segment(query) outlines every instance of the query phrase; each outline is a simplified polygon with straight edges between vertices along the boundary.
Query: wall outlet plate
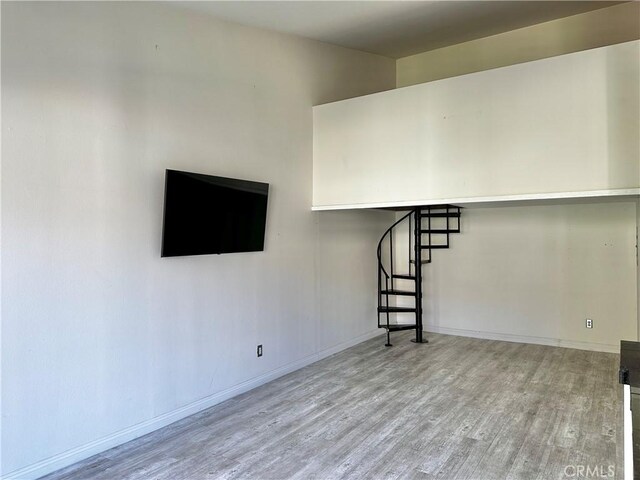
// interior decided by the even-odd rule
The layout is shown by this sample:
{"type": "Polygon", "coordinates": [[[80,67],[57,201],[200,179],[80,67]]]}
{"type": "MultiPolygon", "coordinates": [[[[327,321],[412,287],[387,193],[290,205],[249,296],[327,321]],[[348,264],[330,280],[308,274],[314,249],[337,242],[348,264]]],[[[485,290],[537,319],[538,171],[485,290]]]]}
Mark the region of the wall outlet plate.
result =
{"type": "Polygon", "coordinates": [[[589,329],[593,328],[593,320],[588,318],[586,320],[586,328],[590,328],[589,329]]]}
{"type": "Polygon", "coordinates": [[[257,357],[261,357],[263,354],[263,347],[262,345],[258,345],[257,348],[257,357]]]}

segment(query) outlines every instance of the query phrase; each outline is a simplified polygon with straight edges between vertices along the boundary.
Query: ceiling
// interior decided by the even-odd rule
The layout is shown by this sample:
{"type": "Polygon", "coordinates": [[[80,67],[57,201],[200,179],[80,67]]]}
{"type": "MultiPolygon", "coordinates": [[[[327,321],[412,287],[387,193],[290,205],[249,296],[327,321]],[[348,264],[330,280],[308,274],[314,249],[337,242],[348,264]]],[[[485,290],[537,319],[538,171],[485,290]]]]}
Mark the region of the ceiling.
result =
{"type": "Polygon", "coordinates": [[[201,1],[175,2],[176,5],[242,24],[282,32],[394,58],[398,58],[496,34],[523,27],[614,5],[622,2],[588,1],[397,1],[201,1]]]}

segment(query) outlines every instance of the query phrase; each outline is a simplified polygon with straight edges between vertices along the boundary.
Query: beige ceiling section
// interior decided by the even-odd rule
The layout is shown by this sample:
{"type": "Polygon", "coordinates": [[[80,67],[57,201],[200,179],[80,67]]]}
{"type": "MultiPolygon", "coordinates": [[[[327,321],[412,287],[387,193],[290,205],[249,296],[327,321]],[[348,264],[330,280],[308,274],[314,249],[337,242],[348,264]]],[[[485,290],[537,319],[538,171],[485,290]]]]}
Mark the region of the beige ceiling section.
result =
{"type": "Polygon", "coordinates": [[[397,61],[397,88],[434,80],[516,64],[633,40],[640,39],[640,2],[630,2],[520,29],[402,58],[397,61]]]}
{"type": "Polygon", "coordinates": [[[174,5],[210,14],[222,19],[246,25],[287,33],[353,49],[360,50],[396,59],[541,23],[608,7],[623,2],[597,1],[536,1],[522,0],[486,1],[482,0],[464,1],[400,0],[352,1],[348,0],[330,1],[244,1],[175,1],[174,5]]]}

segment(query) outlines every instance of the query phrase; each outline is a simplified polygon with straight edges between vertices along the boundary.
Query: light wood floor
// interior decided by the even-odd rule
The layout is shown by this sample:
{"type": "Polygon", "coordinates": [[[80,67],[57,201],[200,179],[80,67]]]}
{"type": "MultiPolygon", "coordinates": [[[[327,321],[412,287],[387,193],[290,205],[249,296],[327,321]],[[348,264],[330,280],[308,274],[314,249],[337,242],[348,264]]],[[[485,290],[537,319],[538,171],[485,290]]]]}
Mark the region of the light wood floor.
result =
{"type": "Polygon", "coordinates": [[[617,383],[618,355],[578,350],[430,334],[428,346],[410,343],[411,332],[393,334],[394,348],[384,348],[382,337],[370,340],[163,429],[46,477],[50,480],[77,479],[292,479],[369,479],[386,478],[445,479],[544,479],[577,478],[572,466],[608,469],[609,465],[616,466],[616,478],[622,478],[622,390],[617,383]]]}

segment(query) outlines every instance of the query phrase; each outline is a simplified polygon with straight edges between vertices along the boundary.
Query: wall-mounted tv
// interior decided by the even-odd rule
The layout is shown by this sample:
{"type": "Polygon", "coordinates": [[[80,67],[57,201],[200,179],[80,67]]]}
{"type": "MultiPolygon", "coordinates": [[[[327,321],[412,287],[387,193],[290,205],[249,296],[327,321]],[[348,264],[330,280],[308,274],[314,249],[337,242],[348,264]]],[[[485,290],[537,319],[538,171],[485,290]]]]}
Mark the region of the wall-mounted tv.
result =
{"type": "Polygon", "coordinates": [[[269,184],[167,169],[165,180],[164,215],[162,245],[162,257],[260,251],[264,250],[265,230],[269,184]]]}

